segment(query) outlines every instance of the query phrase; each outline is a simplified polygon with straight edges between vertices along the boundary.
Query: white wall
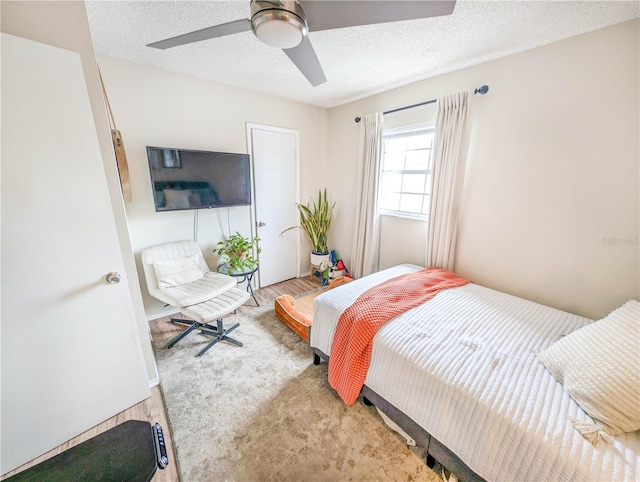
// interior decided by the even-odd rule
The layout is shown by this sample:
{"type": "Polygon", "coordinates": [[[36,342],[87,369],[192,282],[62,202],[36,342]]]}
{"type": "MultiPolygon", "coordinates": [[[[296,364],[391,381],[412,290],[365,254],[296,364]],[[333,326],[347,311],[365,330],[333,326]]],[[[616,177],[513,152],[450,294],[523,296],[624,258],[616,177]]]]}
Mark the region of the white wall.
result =
{"type": "MultiPolygon", "coordinates": [[[[232,152],[247,153],[246,122],[300,130],[301,187],[301,201],[305,202],[321,185],[315,181],[314,170],[323,168],[325,156],[327,110],[144,66],[99,55],[98,60],[117,125],[122,134],[128,159],[133,201],[126,206],[132,246],[139,263],[139,253],[148,246],[169,241],[194,238],[194,211],[155,212],[146,151],[146,145],[232,152]]],[[[212,253],[214,246],[228,231],[228,222],[232,232],[239,231],[245,236],[251,233],[250,207],[198,210],[198,223],[197,240],[211,268],[217,266],[217,256],[212,253]]],[[[148,295],[143,273],[139,268],[146,315],[151,319],[168,312],[163,305],[148,295]]],[[[302,260],[308,260],[309,245],[303,240],[302,260]]],[[[308,271],[308,261],[303,262],[302,272],[308,271]]]]}
{"type": "Polygon", "coordinates": [[[424,266],[426,261],[426,249],[428,229],[428,223],[423,220],[414,218],[391,215],[380,215],[380,228],[379,271],[399,264],[408,263],[424,266]],[[412,234],[406,237],[407,232],[412,234]]]}
{"type": "MultiPolygon", "coordinates": [[[[489,84],[489,94],[474,97],[474,123],[459,228],[455,270],[478,283],[588,317],[599,318],[629,298],[639,298],[639,83],[639,20],[629,22],[463,70],[419,82],[329,110],[327,171],[340,174],[331,185],[339,210],[331,239],[348,263],[354,217],[356,166],[359,128],[353,117],[428,100],[449,93],[489,84]]],[[[424,225],[404,223],[404,229],[382,235],[386,245],[398,251],[406,249],[406,240],[422,236],[424,225]]],[[[394,114],[390,114],[385,121],[394,122],[394,114]]],[[[394,257],[383,253],[384,260],[394,257]]]]}
{"type": "Polygon", "coordinates": [[[1,1],[1,28],[3,32],[73,51],[80,53],[104,165],[106,179],[111,199],[111,203],[118,231],[118,237],[123,259],[127,270],[128,284],[148,377],[151,384],[159,382],[150,341],[149,327],[145,318],[133,253],[129,239],[126,216],[122,199],[118,175],[105,108],[96,65],[96,61],[85,8],[83,2],[21,1],[1,1]]]}

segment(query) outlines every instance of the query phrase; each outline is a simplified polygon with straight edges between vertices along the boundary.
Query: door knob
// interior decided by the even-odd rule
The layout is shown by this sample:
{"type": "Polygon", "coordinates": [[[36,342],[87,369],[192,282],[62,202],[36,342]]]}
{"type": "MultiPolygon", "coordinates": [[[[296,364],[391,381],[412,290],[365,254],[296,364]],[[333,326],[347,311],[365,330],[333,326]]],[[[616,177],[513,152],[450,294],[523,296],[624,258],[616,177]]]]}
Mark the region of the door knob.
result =
{"type": "Polygon", "coordinates": [[[111,272],[107,274],[105,278],[108,284],[118,284],[121,280],[121,276],[119,273],[115,272],[111,272]]]}
{"type": "Polygon", "coordinates": [[[267,224],[263,222],[259,222],[257,223],[256,223],[258,227],[262,227],[266,225],[267,224]]]}

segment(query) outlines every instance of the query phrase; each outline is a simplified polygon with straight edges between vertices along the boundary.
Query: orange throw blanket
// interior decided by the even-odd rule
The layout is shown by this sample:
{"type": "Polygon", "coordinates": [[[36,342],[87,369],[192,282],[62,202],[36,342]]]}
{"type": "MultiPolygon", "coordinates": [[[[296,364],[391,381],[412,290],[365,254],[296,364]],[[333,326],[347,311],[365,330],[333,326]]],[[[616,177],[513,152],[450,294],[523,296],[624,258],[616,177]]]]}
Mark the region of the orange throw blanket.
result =
{"type": "Polygon", "coordinates": [[[388,280],[365,291],[340,316],[332,344],[329,360],[329,370],[328,377],[330,385],[335,389],[347,405],[352,405],[358,397],[364,383],[370,362],[373,338],[378,330],[388,321],[398,315],[434,297],[440,290],[465,285],[471,281],[460,277],[449,271],[437,268],[425,268],[416,272],[405,274],[388,280]]]}

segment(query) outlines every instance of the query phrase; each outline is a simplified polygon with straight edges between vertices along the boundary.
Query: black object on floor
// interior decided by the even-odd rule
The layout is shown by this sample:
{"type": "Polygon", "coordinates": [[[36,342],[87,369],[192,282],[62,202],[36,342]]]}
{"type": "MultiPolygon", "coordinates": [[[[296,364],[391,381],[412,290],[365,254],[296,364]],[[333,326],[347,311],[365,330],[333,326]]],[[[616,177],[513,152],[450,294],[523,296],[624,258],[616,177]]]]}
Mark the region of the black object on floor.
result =
{"type": "Polygon", "coordinates": [[[14,482],[71,481],[116,481],[147,482],[151,480],[158,467],[158,458],[152,425],[146,421],[129,420],[59,454],[5,480],[14,482]]]}

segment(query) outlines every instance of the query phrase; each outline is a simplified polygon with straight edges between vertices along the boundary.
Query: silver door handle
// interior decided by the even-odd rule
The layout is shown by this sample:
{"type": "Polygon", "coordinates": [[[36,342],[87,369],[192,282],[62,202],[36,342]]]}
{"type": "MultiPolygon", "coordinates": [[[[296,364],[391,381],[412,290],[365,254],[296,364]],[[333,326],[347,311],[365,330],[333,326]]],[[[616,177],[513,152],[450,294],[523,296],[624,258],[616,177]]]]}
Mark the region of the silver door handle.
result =
{"type": "Polygon", "coordinates": [[[267,224],[263,222],[259,222],[255,224],[259,227],[262,227],[266,225],[267,224]]]}
{"type": "Polygon", "coordinates": [[[119,273],[115,272],[111,272],[107,274],[105,278],[108,284],[118,284],[121,280],[121,276],[119,273]]]}

